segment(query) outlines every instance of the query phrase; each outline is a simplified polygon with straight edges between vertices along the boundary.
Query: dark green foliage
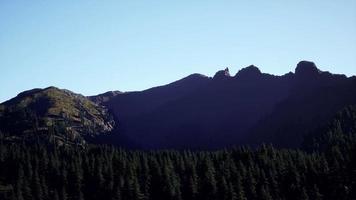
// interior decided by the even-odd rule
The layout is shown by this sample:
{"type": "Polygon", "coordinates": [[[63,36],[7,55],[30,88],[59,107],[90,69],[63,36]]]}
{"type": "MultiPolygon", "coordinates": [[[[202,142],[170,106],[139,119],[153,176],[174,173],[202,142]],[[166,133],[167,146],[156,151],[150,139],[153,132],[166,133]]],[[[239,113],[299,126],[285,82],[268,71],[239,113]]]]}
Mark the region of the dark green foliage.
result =
{"type": "Polygon", "coordinates": [[[329,126],[319,133],[307,138],[305,142],[307,151],[282,149],[276,149],[270,145],[263,145],[257,149],[252,150],[248,148],[242,147],[210,152],[206,151],[131,151],[109,146],[62,146],[4,142],[0,133],[0,199],[32,200],[30,199],[43,200],[59,199],[68,200],[94,200],[98,199],[127,200],[243,200],[253,199],[262,200],[286,199],[290,200],[323,199],[329,200],[340,199],[356,199],[356,110],[354,106],[350,106],[341,112],[329,126]]]}
{"type": "Polygon", "coordinates": [[[47,147],[39,145],[13,144],[0,144],[1,159],[0,164],[1,171],[0,182],[11,186],[13,191],[8,191],[5,199],[17,199],[21,200],[38,199],[61,199],[76,200],[80,199],[147,200],[188,200],[192,199],[197,200],[235,200],[258,199],[264,200],[275,199],[353,199],[355,194],[354,163],[354,157],[346,156],[352,154],[337,146],[332,147],[334,154],[332,158],[323,153],[314,153],[310,154],[297,150],[278,150],[270,146],[263,146],[256,150],[249,150],[245,148],[238,148],[213,152],[167,151],[153,151],[149,152],[135,151],[128,151],[108,146],[93,146],[85,149],[73,147],[47,147]]]}

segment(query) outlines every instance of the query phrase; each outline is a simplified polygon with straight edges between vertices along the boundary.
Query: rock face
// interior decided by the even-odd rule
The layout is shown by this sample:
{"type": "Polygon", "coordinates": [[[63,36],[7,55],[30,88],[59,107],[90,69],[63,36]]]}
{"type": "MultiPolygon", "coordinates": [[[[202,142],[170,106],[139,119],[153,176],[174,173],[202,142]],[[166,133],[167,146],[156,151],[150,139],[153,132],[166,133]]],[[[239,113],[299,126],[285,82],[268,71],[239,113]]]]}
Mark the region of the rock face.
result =
{"type": "Polygon", "coordinates": [[[218,80],[224,79],[232,76],[230,76],[229,68],[225,68],[224,70],[221,70],[217,72],[216,73],[213,78],[213,79],[218,80]]]}
{"type": "Polygon", "coordinates": [[[305,76],[309,77],[312,76],[316,76],[322,72],[316,67],[316,66],[313,62],[307,61],[302,61],[298,63],[296,68],[295,70],[295,74],[298,76],[305,76]]]}
{"type": "Polygon", "coordinates": [[[82,95],[76,94],[68,90],[63,90],[53,87],[42,89],[35,89],[20,93],[17,97],[5,102],[0,105],[0,129],[5,135],[8,134],[8,139],[21,139],[32,140],[39,137],[46,140],[54,140],[61,143],[69,142],[72,143],[84,143],[86,138],[102,134],[109,133],[113,130],[115,123],[106,109],[92,102],[82,95]]]}

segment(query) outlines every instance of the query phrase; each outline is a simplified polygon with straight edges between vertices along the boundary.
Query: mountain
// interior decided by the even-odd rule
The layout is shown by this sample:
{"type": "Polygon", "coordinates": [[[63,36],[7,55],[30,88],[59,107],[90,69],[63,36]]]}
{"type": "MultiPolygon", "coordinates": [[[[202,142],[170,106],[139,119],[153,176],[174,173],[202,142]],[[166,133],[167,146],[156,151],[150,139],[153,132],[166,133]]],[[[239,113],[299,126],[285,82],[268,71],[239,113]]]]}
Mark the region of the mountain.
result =
{"type": "MultiPolygon", "coordinates": [[[[143,115],[142,114],[151,112],[163,105],[173,100],[178,99],[194,91],[210,82],[211,78],[200,74],[193,74],[180,80],[174,82],[167,85],[156,87],[147,90],[136,92],[128,92],[117,95],[110,98],[101,104],[106,106],[121,120],[125,121],[126,117],[127,118],[143,115]]],[[[95,98],[100,98],[104,95],[100,95],[95,98]]]]}
{"type": "Polygon", "coordinates": [[[41,139],[55,141],[58,143],[84,143],[86,138],[93,137],[97,135],[110,133],[114,128],[115,123],[110,115],[105,108],[94,103],[85,97],[67,90],[64,90],[53,87],[49,87],[44,89],[35,89],[23,92],[12,99],[0,104],[0,129],[7,139],[12,140],[21,140],[25,139],[31,141],[41,139]]]}
{"type": "Polygon", "coordinates": [[[249,132],[250,135],[245,143],[258,145],[262,142],[268,143],[272,143],[280,147],[299,147],[305,135],[306,135],[325,125],[336,113],[345,107],[356,103],[356,77],[352,77],[348,78],[343,75],[337,75],[320,71],[312,62],[300,62],[295,70],[293,86],[288,97],[277,103],[271,113],[259,120],[249,132]]]}
{"type": "Polygon", "coordinates": [[[0,130],[10,139],[16,139],[45,137],[50,139],[54,137],[60,140],[78,143],[88,142],[112,144],[133,148],[152,149],[170,148],[181,149],[216,149],[236,145],[245,145],[258,146],[263,143],[271,143],[278,147],[301,147],[305,137],[315,132],[326,125],[339,111],[348,106],[356,104],[356,76],[348,77],[320,70],[312,61],[302,61],[297,64],[295,71],[279,76],[269,74],[261,72],[258,67],[251,65],[238,71],[235,75],[231,75],[229,68],[217,72],[212,78],[199,74],[193,74],[169,84],[141,91],[129,92],[110,91],[99,95],[85,97],[66,90],[62,90],[52,87],[27,91],[8,101],[0,104],[0,130]]]}
{"type": "MultiPolygon", "coordinates": [[[[123,93],[115,96],[102,104],[110,110],[120,123],[119,135],[128,139],[135,147],[146,148],[176,148],[209,149],[241,144],[260,144],[264,142],[270,142],[282,147],[296,147],[300,145],[305,134],[323,124],[334,114],[345,106],[356,102],[355,93],[355,77],[348,78],[343,75],[337,75],[319,70],[314,63],[307,61],[302,61],[296,66],[295,73],[291,72],[281,76],[275,76],[261,72],[257,67],[252,65],[240,70],[235,76],[231,76],[228,68],[217,72],[212,78],[197,74],[192,75],[170,84],[138,92],[123,93]]],[[[119,139],[110,138],[110,141],[119,141],[119,139]]]]}
{"type": "MultiPolygon", "coordinates": [[[[185,84],[190,86],[188,91],[181,95],[173,97],[168,94],[161,93],[164,89],[176,94],[182,94],[174,88],[169,89],[164,87],[159,88],[154,92],[161,95],[159,97],[149,90],[144,92],[154,98],[167,100],[157,105],[151,106],[152,102],[141,97],[132,97],[131,102],[141,99],[144,106],[154,108],[149,110],[139,110],[138,115],[130,115],[131,112],[121,99],[125,98],[125,95],[119,95],[107,104],[109,109],[114,105],[119,105],[126,109],[116,109],[112,112],[117,115],[122,127],[121,133],[125,134],[133,140],[139,143],[144,147],[151,148],[159,147],[164,148],[212,148],[235,144],[239,141],[250,126],[264,113],[272,109],[273,103],[278,101],[286,95],[287,89],[282,83],[285,79],[269,75],[253,74],[246,76],[236,76],[234,77],[228,76],[227,69],[216,73],[212,79],[197,80],[196,84],[185,84]]],[[[248,71],[253,68],[249,68],[245,70],[248,71]]]]}

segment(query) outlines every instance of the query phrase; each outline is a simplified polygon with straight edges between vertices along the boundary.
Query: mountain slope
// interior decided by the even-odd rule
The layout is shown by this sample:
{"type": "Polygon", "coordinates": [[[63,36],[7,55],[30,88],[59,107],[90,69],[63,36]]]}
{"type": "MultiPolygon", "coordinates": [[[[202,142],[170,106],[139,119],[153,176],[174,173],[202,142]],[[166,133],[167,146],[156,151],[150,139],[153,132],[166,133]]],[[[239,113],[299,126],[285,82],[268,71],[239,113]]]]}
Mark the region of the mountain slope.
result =
{"type": "Polygon", "coordinates": [[[260,120],[253,128],[250,132],[250,136],[246,143],[259,145],[261,142],[277,144],[275,146],[286,147],[298,147],[303,138],[303,136],[322,126],[334,116],[339,110],[348,105],[356,103],[356,81],[350,81],[348,84],[317,88],[309,92],[301,93],[299,92],[294,94],[290,97],[277,105],[272,113],[260,120]]]}
{"type": "Polygon", "coordinates": [[[125,93],[118,95],[104,103],[118,119],[120,123],[120,133],[142,148],[188,148],[209,149],[241,144],[252,144],[266,142],[272,142],[279,146],[299,146],[304,134],[305,134],[319,123],[324,123],[327,119],[344,106],[355,102],[353,79],[342,75],[336,75],[319,70],[313,62],[303,61],[298,64],[294,73],[289,73],[282,76],[276,76],[263,73],[255,66],[250,66],[241,70],[234,76],[230,75],[229,69],[219,71],[211,78],[194,75],[168,85],[146,90],[141,92],[125,93]],[[274,139],[281,126],[289,127],[289,123],[298,123],[298,113],[306,110],[311,109],[305,118],[305,124],[298,129],[280,129],[286,131],[284,137],[287,141],[274,139]],[[320,120],[315,123],[315,118],[319,116],[320,120]],[[293,136],[291,141],[288,141],[289,136],[293,136]],[[286,119],[285,115],[292,116],[286,119]],[[323,112],[318,111],[323,108],[323,112]]]}
{"type": "Polygon", "coordinates": [[[67,90],[63,90],[53,87],[42,89],[35,89],[21,93],[16,97],[10,100],[0,104],[0,130],[10,139],[21,139],[32,140],[40,138],[43,139],[57,139],[57,141],[63,141],[80,143],[84,142],[84,138],[94,136],[103,133],[108,133],[113,130],[115,124],[106,109],[92,102],[85,97],[67,90]]]}
{"type": "Polygon", "coordinates": [[[142,91],[136,92],[128,92],[120,94],[108,99],[107,101],[101,104],[108,107],[120,120],[124,120],[129,117],[138,116],[145,113],[148,113],[156,109],[160,106],[166,103],[179,98],[192,92],[195,90],[204,86],[211,81],[211,78],[205,76],[200,74],[193,74],[180,80],[174,82],[167,85],[156,87],[142,91]]]}
{"type": "Polygon", "coordinates": [[[122,94],[122,92],[118,91],[110,91],[97,95],[87,97],[92,101],[97,104],[102,104],[108,101],[112,98],[120,94],[122,94]]]}
{"type": "Polygon", "coordinates": [[[287,94],[287,88],[283,83],[285,79],[268,75],[256,74],[256,76],[244,77],[234,77],[226,76],[219,71],[209,83],[183,96],[164,103],[150,112],[134,117],[122,119],[122,126],[127,128],[121,132],[136,141],[140,141],[142,146],[150,148],[160,147],[169,148],[214,148],[228,145],[237,144],[239,140],[247,130],[260,116],[272,109],[273,103],[287,94]]]}
{"type": "MultiPolygon", "coordinates": [[[[355,154],[356,150],[351,149],[356,147],[356,105],[351,105],[344,108],[337,113],[326,125],[321,127],[310,133],[304,138],[303,144],[303,148],[308,151],[311,152],[315,151],[328,153],[331,154],[336,153],[335,147],[336,145],[338,149],[343,155],[343,157],[350,157],[354,156],[354,160],[356,158],[355,155],[352,155],[350,153],[346,154],[348,152],[355,152],[352,154],[355,154]]],[[[328,157],[334,157],[332,154],[328,157]]]]}

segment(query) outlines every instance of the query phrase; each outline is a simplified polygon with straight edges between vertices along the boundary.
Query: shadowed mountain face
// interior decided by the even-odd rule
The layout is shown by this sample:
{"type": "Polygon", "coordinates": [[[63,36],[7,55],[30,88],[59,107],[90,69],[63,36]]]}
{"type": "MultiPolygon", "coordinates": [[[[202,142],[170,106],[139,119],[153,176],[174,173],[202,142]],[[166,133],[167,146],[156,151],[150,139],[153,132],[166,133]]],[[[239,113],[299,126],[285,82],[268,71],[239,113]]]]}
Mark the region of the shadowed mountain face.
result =
{"type": "MultiPolygon", "coordinates": [[[[273,142],[280,146],[298,146],[305,133],[325,122],[337,111],[346,105],[356,102],[355,78],[348,78],[343,75],[334,75],[328,72],[322,72],[311,62],[303,61],[298,64],[294,73],[289,73],[282,76],[277,76],[261,73],[257,67],[251,66],[240,70],[235,76],[231,76],[228,69],[217,72],[213,78],[195,74],[167,85],[139,92],[134,92],[119,94],[104,103],[120,122],[119,135],[128,139],[130,147],[134,143],[136,147],[147,148],[186,148],[209,149],[241,144],[252,144],[264,142],[273,142]]],[[[119,139],[111,138],[111,141],[115,141],[120,143],[119,139]]]]}
{"type": "Polygon", "coordinates": [[[167,85],[153,88],[144,91],[138,92],[129,92],[118,95],[103,103],[105,105],[109,107],[119,119],[124,121],[128,118],[139,116],[154,111],[163,105],[167,103],[175,100],[187,95],[210,82],[211,78],[198,74],[192,74],[192,75],[167,85]]]}
{"type": "Polygon", "coordinates": [[[0,129],[8,139],[20,139],[33,140],[37,139],[52,140],[62,143],[83,143],[85,138],[92,137],[104,133],[110,133],[113,129],[115,124],[111,117],[105,108],[94,103],[83,96],[67,90],[63,90],[53,87],[42,89],[35,89],[21,93],[16,97],[10,100],[0,104],[0,129]]]}
{"type": "Polygon", "coordinates": [[[306,135],[325,125],[335,114],[346,106],[351,105],[356,103],[356,77],[347,78],[343,75],[334,75],[327,72],[322,72],[316,68],[313,63],[302,62],[298,64],[294,78],[295,82],[288,97],[277,103],[272,112],[263,118],[249,130],[249,136],[244,143],[257,145],[262,142],[271,143],[281,147],[299,147],[305,136],[306,135]]]}
{"type": "Polygon", "coordinates": [[[115,144],[135,148],[153,149],[166,148],[213,149],[241,144],[256,145],[263,143],[272,143],[276,146],[283,147],[299,147],[303,140],[304,136],[314,132],[324,126],[340,110],[346,106],[356,104],[356,77],[347,78],[343,75],[337,75],[319,70],[313,62],[301,61],[297,66],[294,73],[290,72],[282,76],[278,76],[262,73],[257,67],[252,65],[242,69],[232,77],[228,68],[217,72],[213,78],[198,74],[194,74],[169,84],[138,92],[126,92],[112,91],[89,97],[85,97],[66,90],[62,90],[52,87],[44,89],[36,89],[24,92],[9,101],[0,104],[0,130],[11,139],[38,136],[44,136],[48,139],[55,138],[63,142],[67,141],[79,143],[85,141],[115,144]]]}

